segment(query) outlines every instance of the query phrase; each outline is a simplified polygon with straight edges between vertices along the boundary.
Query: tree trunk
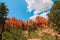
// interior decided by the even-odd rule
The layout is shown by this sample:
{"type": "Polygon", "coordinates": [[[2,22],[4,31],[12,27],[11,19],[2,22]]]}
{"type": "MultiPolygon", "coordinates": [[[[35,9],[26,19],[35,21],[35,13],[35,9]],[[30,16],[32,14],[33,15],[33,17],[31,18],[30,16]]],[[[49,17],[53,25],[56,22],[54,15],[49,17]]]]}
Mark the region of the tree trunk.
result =
{"type": "Polygon", "coordinates": [[[4,30],[5,18],[1,19],[0,20],[0,40],[2,40],[2,34],[4,30]]]}

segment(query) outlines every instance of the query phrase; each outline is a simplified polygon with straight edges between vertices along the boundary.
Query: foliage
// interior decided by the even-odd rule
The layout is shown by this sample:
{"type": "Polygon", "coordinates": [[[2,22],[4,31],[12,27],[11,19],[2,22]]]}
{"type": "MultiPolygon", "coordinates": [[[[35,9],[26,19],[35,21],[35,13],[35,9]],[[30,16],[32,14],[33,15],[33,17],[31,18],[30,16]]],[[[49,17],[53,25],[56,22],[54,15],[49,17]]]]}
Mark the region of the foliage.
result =
{"type": "Polygon", "coordinates": [[[10,32],[4,31],[2,34],[2,40],[14,40],[12,34],[8,33],[10,32]]]}
{"type": "Polygon", "coordinates": [[[50,22],[47,22],[53,26],[55,30],[60,32],[60,1],[56,1],[55,3],[54,1],[54,4],[49,14],[48,13],[48,18],[49,20],[48,21],[50,22]]]}
{"type": "Polygon", "coordinates": [[[27,40],[24,36],[23,34],[22,36],[22,33],[23,31],[16,27],[14,27],[10,29],[10,32],[6,31],[5,30],[2,34],[2,40],[27,40]]]}
{"type": "MultiPolygon", "coordinates": [[[[31,38],[38,38],[39,36],[37,35],[37,33],[35,32],[37,30],[37,24],[36,23],[37,23],[37,21],[35,22],[31,20],[29,20],[30,21],[25,22],[21,20],[18,20],[15,18],[13,16],[12,18],[8,18],[8,19],[6,19],[6,21],[5,21],[5,29],[7,32],[11,32],[12,31],[13,33],[12,34],[17,35],[17,34],[15,34],[15,30],[18,30],[16,29],[14,30],[14,27],[19,28],[20,29],[19,32],[16,33],[20,33],[20,30],[23,30],[24,31],[24,30],[27,30],[28,32],[29,37],[31,37],[31,38]],[[13,29],[12,28],[13,28],[13,29]],[[14,31],[13,30],[14,30],[14,31]]],[[[41,25],[46,26],[42,24],[48,23],[46,22],[47,20],[42,17],[41,17],[42,20],[41,20],[41,22],[38,23],[41,23],[41,25]],[[42,23],[42,21],[46,20],[45,22],[42,23]]],[[[16,38],[18,37],[16,36],[16,38]]],[[[39,17],[40,18],[40,17],[39,17]]],[[[38,18],[37,18],[38,19],[38,18]]],[[[47,24],[46,24],[47,25],[47,24]]]]}
{"type": "Polygon", "coordinates": [[[2,32],[0,32],[2,34],[2,40],[27,40],[28,38],[41,38],[42,40],[60,40],[60,36],[59,36],[60,34],[58,35],[57,31],[59,31],[60,32],[60,2],[59,1],[55,1],[54,4],[49,14],[48,14],[48,19],[45,19],[45,18],[39,16],[36,17],[36,20],[34,21],[33,20],[28,20],[27,22],[21,20],[17,20],[15,17],[9,18],[6,19],[6,17],[9,10],[8,10],[8,8],[6,7],[5,3],[0,3],[0,28],[1,28],[0,31],[2,31],[2,32]],[[48,24],[50,25],[50,27],[48,27],[48,24]],[[26,32],[25,30],[27,30],[26,32]],[[3,29],[1,30],[1,29],[3,29]],[[6,19],[6,20],[5,19],[6,19]],[[50,27],[51,27],[51,28],[50,27]],[[55,30],[54,30],[55,29],[55,30]],[[3,31],[2,30],[3,30],[3,31]],[[25,32],[24,31],[25,31],[25,32]]]}
{"type": "Polygon", "coordinates": [[[1,2],[3,3],[0,3],[0,18],[5,18],[6,17],[8,12],[8,8],[6,7],[5,3],[1,2]]]}
{"type": "Polygon", "coordinates": [[[0,30],[1,28],[0,33],[0,40],[1,40],[2,36],[2,32],[4,31],[4,27],[6,16],[7,18],[8,9],[3,1],[2,3],[1,1],[0,6],[0,30]]]}
{"type": "Polygon", "coordinates": [[[30,34],[30,38],[40,38],[40,36],[36,33],[38,32],[31,32],[30,34]]]}

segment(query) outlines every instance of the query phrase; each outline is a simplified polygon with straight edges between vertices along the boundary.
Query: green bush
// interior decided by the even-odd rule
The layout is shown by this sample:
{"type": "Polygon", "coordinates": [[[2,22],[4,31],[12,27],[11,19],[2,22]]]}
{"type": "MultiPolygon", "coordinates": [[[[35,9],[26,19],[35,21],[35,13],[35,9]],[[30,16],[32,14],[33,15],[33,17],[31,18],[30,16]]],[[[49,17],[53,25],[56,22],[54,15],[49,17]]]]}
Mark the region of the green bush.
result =
{"type": "Polygon", "coordinates": [[[40,38],[40,36],[35,32],[31,32],[30,34],[30,38],[40,38]]]}
{"type": "Polygon", "coordinates": [[[2,34],[2,40],[14,40],[12,34],[8,33],[10,32],[4,31],[2,34]]]}
{"type": "Polygon", "coordinates": [[[24,38],[24,34],[23,36],[22,33],[23,31],[16,27],[12,27],[14,28],[11,28],[9,32],[8,31],[4,31],[2,34],[2,40],[27,40],[25,36],[24,38]]]}

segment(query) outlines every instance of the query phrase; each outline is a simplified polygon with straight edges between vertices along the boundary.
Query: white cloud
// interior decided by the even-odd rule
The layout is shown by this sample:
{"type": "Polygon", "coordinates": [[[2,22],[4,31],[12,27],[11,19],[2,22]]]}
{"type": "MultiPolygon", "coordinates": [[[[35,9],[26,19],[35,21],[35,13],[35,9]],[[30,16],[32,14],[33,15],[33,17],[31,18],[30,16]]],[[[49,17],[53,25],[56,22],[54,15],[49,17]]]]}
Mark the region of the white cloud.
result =
{"type": "Polygon", "coordinates": [[[34,15],[29,18],[34,21],[35,21],[36,16],[37,16],[39,15],[34,15]]]}
{"type": "Polygon", "coordinates": [[[38,16],[41,16],[47,19],[48,16],[47,15],[50,11],[47,12],[40,15],[38,16]]]}
{"type": "MultiPolygon", "coordinates": [[[[51,8],[53,3],[52,0],[25,0],[27,4],[27,8],[30,13],[32,10],[36,10],[34,11],[34,15],[35,16],[39,14],[37,13],[39,13],[48,9],[51,8]]],[[[44,15],[45,15],[45,13],[41,14],[44,15]]],[[[29,18],[32,18],[33,16],[31,17],[29,18]]]]}
{"type": "Polygon", "coordinates": [[[29,18],[34,21],[36,20],[34,19],[38,16],[39,16],[43,17],[47,19],[48,16],[47,15],[50,11],[47,12],[40,15],[34,15],[29,18]]]}

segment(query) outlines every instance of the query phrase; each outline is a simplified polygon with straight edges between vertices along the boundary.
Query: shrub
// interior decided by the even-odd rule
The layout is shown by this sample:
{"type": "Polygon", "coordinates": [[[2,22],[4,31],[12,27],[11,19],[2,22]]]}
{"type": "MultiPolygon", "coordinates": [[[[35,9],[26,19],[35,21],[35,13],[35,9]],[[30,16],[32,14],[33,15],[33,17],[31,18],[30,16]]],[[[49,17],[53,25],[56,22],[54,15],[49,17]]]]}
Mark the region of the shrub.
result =
{"type": "Polygon", "coordinates": [[[30,38],[40,38],[40,36],[35,32],[31,32],[30,34],[30,38]]]}
{"type": "Polygon", "coordinates": [[[27,40],[24,36],[23,34],[22,36],[22,33],[23,31],[16,27],[14,27],[10,29],[10,32],[6,31],[3,32],[2,36],[2,40],[27,40]]]}
{"type": "Polygon", "coordinates": [[[2,40],[14,40],[12,34],[8,33],[10,32],[4,31],[2,34],[2,40]]]}

